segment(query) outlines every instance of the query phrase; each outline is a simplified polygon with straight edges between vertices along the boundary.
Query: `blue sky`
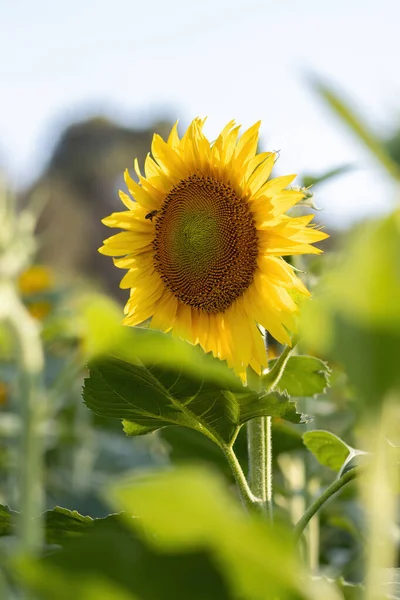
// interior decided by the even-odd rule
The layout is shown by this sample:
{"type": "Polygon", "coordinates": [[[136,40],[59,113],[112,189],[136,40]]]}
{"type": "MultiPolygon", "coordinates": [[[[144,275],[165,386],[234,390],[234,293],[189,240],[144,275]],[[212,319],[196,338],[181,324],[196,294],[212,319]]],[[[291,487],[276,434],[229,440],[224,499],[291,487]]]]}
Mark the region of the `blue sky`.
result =
{"type": "Polygon", "coordinates": [[[192,117],[208,115],[207,131],[211,139],[229,119],[234,118],[245,127],[262,118],[262,135],[266,148],[280,150],[279,172],[317,172],[348,162],[357,162],[360,169],[321,189],[316,202],[325,209],[320,218],[335,223],[348,223],[359,217],[387,209],[391,204],[393,193],[384,176],[361,148],[315,96],[307,85],[307,74],[313,72],[338,85],[379,131],[387,132],[390,125],[400,120],[400,77],[398,65],[398,24],[400,20],[400,3],[396,0],[338,0],[331,2],[312,0],[249,1],[239,0],[205,0],[196,4],[182,0],[142,2],[123,0],[106,1],[72,0],[64,4],[41,0],[0,0],[0,67],[1,97],[0,124],[0,162],[14,186],[26,184],[41,170],[61,126],[73,119],[101,111],[127,124],[141,124],[161,112],[186,124],[192,117]]]}

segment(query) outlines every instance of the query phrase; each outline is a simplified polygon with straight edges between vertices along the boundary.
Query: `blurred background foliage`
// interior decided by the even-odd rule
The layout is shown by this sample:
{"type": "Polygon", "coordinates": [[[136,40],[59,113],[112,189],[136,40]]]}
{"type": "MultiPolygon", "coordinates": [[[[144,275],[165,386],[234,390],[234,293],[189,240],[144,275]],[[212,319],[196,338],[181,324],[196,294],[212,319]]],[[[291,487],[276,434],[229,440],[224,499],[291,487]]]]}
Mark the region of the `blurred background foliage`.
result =
{"type": "MultiPolygon", "coordinates": [[[[348,599],[400,598],[400,531],[395,507],[381,527],[389,529],[393,556],[377,591],[369,579],[371,547],[381,548],[371,520],[378,517],[354,481],[328,502],[311,522],[303,539],[301,560],[292,552],[285,525],[297,523],[308,506],[341,472],[356,464],[363,464],[367,452],[382,452],[393,467],[393,483],[398,477],[398,411],[400,388],[400,275],[400,214],[397,210],[381,219],[371,219],[344,230],[328,229],[331,236],[323,245],[326,254],[317,258],[302,257],[294,262],[316,297],[303,311],[301,351],[329,361],[331,385],[322,393],[296,396],[300,412],[313,416],[308,424],[293,424],[276,418],[273,424],[274,488],[278,530],[272,531],[268,524],[244,518],[236,504],[233,477],[219,448],[194,430],[173,426],[142,437],[126,437],[119,421],[96,416],[82,404],[81,392],[87,361],[105,352],[118,335],[125,293],[118,289],[119,271],[96,252],[105,234],[99,219],[120,207],[117,197],[124,169],[137,157],[142,165],[155,131],[165,136],[172,124],[165,116],[142,128],[126,128],[99,115],[68,125],[61,133],[44,170],[30,186],[11,195],[4,183],[0,202],[12,206],[18,220],[28,219],[30,228],[14,233],[23,240],[26,253],[9,278],[14,281],[19,299],[36,324],[44,356],[44,381],[45,413],[41,418],[43,503],[46,544],[45,557],[20,555],[17,544],[21,465],[20,442],[24,427],[20,401],[18,344],[9,326],[0,325],[0,505],[1,598],[65,599],[109,600],[213,598],[348,599]],[[372,444],[380,421],[393,453],[372,444]],[[136,506],[152,535],[144,534],[142,525],[129,515],[136,506]],[[158,475],[151,481],[139,475],[148,468],[158,475]],[[384,415],[389,398],[391,402],[389,425],[384,415]],[[303,578],[307,569],[316,580],[303,578]]],[[[400,130],[394,127],[392,133],[382,137],[328,84],[313,80],[314,89],[364,147],[388,179],[398,185],[400,169],[400,130]]],[[[302,173],[299,183],[323,197],[325,184],[359,166],[337,163],[324,173],[302,173]]],[[[242,429],[235,446],[240,461],[246,469],[246,438],[242,429]]],[[[375,495],[382,507],[390,504],[388,492],[375,478],[375,495]]],[[[282,349],[270,338],[270,357],[278,356],[282,349]]],[[[302,210],[313,210],[311,201],[302,210]]],[[[6,230],[4,246],[10,245],[6,230]]]]}

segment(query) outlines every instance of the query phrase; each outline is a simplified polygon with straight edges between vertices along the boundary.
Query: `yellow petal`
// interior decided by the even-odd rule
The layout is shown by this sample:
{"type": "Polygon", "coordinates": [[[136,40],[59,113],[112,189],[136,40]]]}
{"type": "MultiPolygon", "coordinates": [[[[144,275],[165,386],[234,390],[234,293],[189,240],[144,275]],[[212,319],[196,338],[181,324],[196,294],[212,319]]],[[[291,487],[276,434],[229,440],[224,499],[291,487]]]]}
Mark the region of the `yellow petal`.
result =
{"type": "Polygon", "coordinates": [[[261,121],[256,122],[256,123],[243,133],[237,144],[235,151],[235,163],[236,167],[243,164],[247,159],[252,158],[255,154],[257,149],[258,141],[258,134],[261,123],[261,121]]]}
{"type": "Polygon", "coordinates": [[[288,175],[279,177],[272,179],[263,185],[258,191],[255,195],[255,199],[262,195],[271,198],[275,196],[284,190],[287,186],[291,184],[296,177],[295,174],[288,175]]]}
{"type": "Polygon", "coordinates": [[[128,196],[127,194],[120,190],[119,192],[119,196],[121,200],[126,207],[131,210],[134,210],[137,203],[128,196]]]}
{"type": "Polygon", "coordinates": [[[173,334],[184,339],[186,339],[192,342],[194,341],[193,337],[192,320],[192,311],[191,307],[181,302],[178,303],[177,313],[175,321],[173,328],[173,334]]]}
{"type": "Polygon", "coordinates": [[[141,186],[134,181],[131,177],[128,170],[126,169],[124,174],[125,182],[131,194],[139,204],[151,211],[159,208],[160,204],[156,197],[151,195],[141,186]]]}
{"type": "Polygon", "coordinates": [[[180,142],[177,129],[178,125],[178,119],[173,126],[169,135],[167,142],[169,146],[176,150],[179,148],[180,142]]]}
{"type": "Polygon", "coordinates": [[[174,149],[170,146],[157,134],[153,135],[152,148],[152,153],[158,164],[165,173],[174,175],[177,179],[184,179],[188,174],[188,170],[187,166],[174,149]]]}
{"type": "Polygon", "coordinates": [[[177,310],[178,302],[175,296],[168,291],[166,289],[162,297],[157,304],[152,320],[149,327],[153,329],[157,329],[168,332],[173,326],[175,319],[177,310]]]}
{"type": "Polygon", "coordinates": [[[284,190],[271,198],[270,202],[273,207],[273,214],[276,216],[284,213],[295,205],[299,202],[304,198],[304,193],[299,191],[289,190],[284,190]]]}
{"type": "Polygon", "coordinates": [[[125,212],[116,212],[100,221],[105,225],[112,228],[117,228],[139,233],[141,232],[145,233],[150,232],[154,229],[154,224],[152,224],[150,220],[145,219],[146,211],[142,211],[144,215],[140,218],[132,211],[127,211],[125,212]]]}
{"type": "Polygon", "coordinates": [[[286,238],[269,230],[267,231],[258,231],[259,249],[263,252],[274,255],[281,256],[305,254],[319,254],[323,251],[307,243],[300,243],[289,238],[286,238]]]}
{"type": "Polygon", "coordinates": [[[248,180],[245,188],[245,192],[255,195],[258,190],[264,185],[271,173],[275,160],[275,154],[270,154],[254,171],[248,180]]]}

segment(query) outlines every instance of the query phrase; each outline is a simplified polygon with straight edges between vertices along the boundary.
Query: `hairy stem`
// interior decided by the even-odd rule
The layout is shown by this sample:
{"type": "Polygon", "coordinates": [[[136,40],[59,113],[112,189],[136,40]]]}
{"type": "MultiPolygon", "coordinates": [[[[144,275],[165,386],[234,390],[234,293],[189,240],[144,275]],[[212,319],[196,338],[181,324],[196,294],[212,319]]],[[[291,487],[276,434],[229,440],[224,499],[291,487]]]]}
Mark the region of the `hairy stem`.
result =
{"type": "Polygon", "coordinates": [[[300,538],[306,527],[311,519],[323,505],[328,500],[337,492],[348,483],[353,480],[360,474],[360,467],[355,467],[347,472],[339,478],[334,481],[313,503],[305,512],[296,525],[294,531],[296,540],[300,538]]]}
{"type": "Polygon", "coordinates": [[[248,422],[247,427],[249,466],[249,477],[250,487],[254,495],[258,500],[261,511],[272,518],[272,451],[271,428],[271,417],[258,417],[248,422]]]}
{"type": "Polygon", "coordinates": [[[251,490],[238,460],[232,448],[228,446],[222,448],[226,458],[230,466],[239,490],[243,504],[247,510],[260,510],[258,498],[255,497],[251,490]]]}

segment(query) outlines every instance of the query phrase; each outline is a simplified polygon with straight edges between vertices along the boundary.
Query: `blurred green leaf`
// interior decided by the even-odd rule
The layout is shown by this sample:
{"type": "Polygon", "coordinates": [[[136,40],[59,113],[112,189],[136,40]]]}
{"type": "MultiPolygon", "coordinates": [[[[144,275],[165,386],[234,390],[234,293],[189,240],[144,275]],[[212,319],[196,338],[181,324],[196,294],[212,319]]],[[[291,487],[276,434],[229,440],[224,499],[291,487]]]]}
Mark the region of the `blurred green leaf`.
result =
{"type": "Polygon", "coordinates": [[[305,303],[302,312],[302,337],[307,346],[328,354],[343,364],[351,382],[362,395],[362,408],[378,407],[386,392],[400,390],[400,271],[399,266],[400,246],[400,212],[396,211],[389,216],[360,227],[352,234],[341,263],[336,269],[324,277],[314,299],[305,303]]]}
{"type": "MultiPolygon", "coordinates": [[[[147,540],[142,540],[133,532],[116,520],[104,522],[81,538],[66,540],[63,549],[42,559],[22,562],[18,567],[19,578],[43,600],[69,600],[73,598],[88,600],[121,600],[137,598],[149,600],[193,600],[233,600],[227,589],[226,584],[207,552],[200,550],[187,552],[161,553],[148,546],[147,540]],[[90,587],[91,582],[98,582],[92,588],[98,595],[82,595],[91,592],[90,587]],[[103,594],[102,589],[115,591],[115,596],[103,594]],[[57,593],[60,585],[63,592],[57,593]]],[[[134,520],[127,515],[127,524],[134,520]]]]}
{"type": "Polygon", "coordinates": [[[364,585],[351,583],[346,581],[341,577],[337,582],[339,588],[343,595],[344,600],[363,600],[365,597],[365,589],[364,585]]]}
{"type": "Polygon", "coordinates": [[[400,390],[400,359],[399,355],[400,341],[400,336],[398,332],[383,331],[376,328],[356,325],[353,321],[338,315],[333,321],[337,334],[334,341],[333,352],[343,363],[350,379],[360,392],[363,399],[368,401],[366,408],[376,407],[380,406],[382,400],[389,391],[400,390]]]}
{"type": "Polygon", "coordinates": [[[273,528],[265,521],[255,517],[249,518],[223,487],[219,478],[200,468],[194,469],[182,468],[172,472],[163,472],[114,485],[107,494],[115,509],[124,511],[128,508],[140,517],[140,522],[128,521],[156,551],[168,554],[203,549],[211,553],[229,584],[233,598],[254,600],[277,597],[294,600],[308,597],[308,580],[301,578],[301,569],[292,548],[290,537],[277,525],[273,528]]]}
{"type": "Polygon", "coordinates": [[[18,514],[17,512],[11,510],[8,506],[0,505],[0,536],[11,535],[15,533],[16,518],[18,514]]]}
{"type": "Polygon", "coordinates": [[[347,173],[353,169],[354,169],[354,166],[350,164],[345,164],[340,166],[333,169],[327,171],[319,175],[304,175],[302,179],[302,185],[307,188],[311,186],[315,186],[347,173]]]}
{"type": "Polygon", "coordinates": [[[320,430],[314,430],[303,433],[303,441],[308,450],[315,456],[319,463],[337,472],[339,472],[343,465],[351,455],[355,455],[355,451],[342,440],[334,434],[328,431],[320,430]]]}
{"type": "MultiPolygon", "coordinates": [[[[329,384],[329,380],[330,370],[327,363],[315,357],[309,356],[290,356],[286,365],[284,372],[278,382],[277,387],[281,392],[285,392],[292,396],[302,397],[303,396],[312,396],[320,393],[324,393],[329,384]]],[[[271,369],[277,361],[277,358],[269,362],[271,369]]],[[[263,381],[268,382],[268,373],[263,377],[263,381]]]]}
{"type": "Polygon", "coordinates": [[[80,536],[97,527],[102,527],[107,523],[120,519],[120,515],[109,515],[103,518],[93,518],[89,516],[84,516],[75,511],[59,507],[55,508],[44,513],[44,524],[46,531],[46,541],[50,544],[63,544],[67,539],[80,536]]]}
{"type": "Polygon", "coordinates": [[[213,441],[222,447],[232,441],[241,425],[253,417],[265,415],[276,416],[295,422],[301,422],[302,415],[296,413],[295,405],[286,395],[255,390],[243,386],[239,378],[222,362],[192,345],[159,332],[138,330],[133,333],[138,343],[130,347],[131,359],[129,363],[116,358],[104,358],[93,362],[89,367],[90,377],[85,380],[84,399],[88,407],[99,415],[123,419],[125,432],[129,435],[139,435],[170,425],[178,425],[188,427],[206,435],[213,441]]]}
{"type": "Polygon", "coordinates": [[[80,320],[78,334],[82,341],[82,348],[85,355],[88,359],[104,354],[124,345],[129,338],[129,330],[121,325],[122,318],[121,309],[118,303],[107,297],[105,295],[92,293],[83,295],[77,298],[76,312],[80,320]]]}
{"type": "Polygon", "coordinates": [[[16,570],[19,580],[30,590],[39,595],[40,600],[70,600],[74,597],[78,600],[135,600],[139,598],[116,583],[109,580],[100,572],[95,574],[85,573],[72,573],[67,570],[55,567],[50,562],[42,562],[26,559],[16,562],[16,570]]]}
{"type": "MultiPolygon", "coordinates": [[[[120,520],[120,515],[113,514],[103,518],[93,518],[89,516],[84,516],[76,511],[72,511],[61,507],[55,507],[54,509],[46,511],[43,515],[43,522],[45,530],[45,536],[47,544],[57,544],[61,545],[70,538],[78,537],[91,531],[96,528],[101,527],[111,522],[120,520]]],[[[20,513],[11,510],[6,506],[0,505],[0,536],[14,535],[16,530],[17,521],[20,513]]]]}
{"type": "Polygon", "coordinates": [[[400,211],[396,211],[384,219],[369,223],[356,231],[349,236],[349,243],[341,265],[328,277],[331,290],[335,289],[331,302],[335,305],[349,318],[369,329],[376,327],[391,331],[396,330],[400,333],[400,272],[399,267],[400,245],[400,211]]]}
{"type": "Polygon", "coordinates": [[[385,147],[384,142],[376,135],[356,112],[343,98],[338,95],[332,87],[322,82],[319,78],[314,77],[312,84],[315,90],[327,103],[333,111],[347,126],[356,136],[370,151],[383,167],[388,171],[390,175],[396,179],[400,179],[400,170],[397,164],[391,158],[385,147]]]}

